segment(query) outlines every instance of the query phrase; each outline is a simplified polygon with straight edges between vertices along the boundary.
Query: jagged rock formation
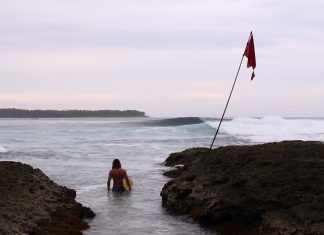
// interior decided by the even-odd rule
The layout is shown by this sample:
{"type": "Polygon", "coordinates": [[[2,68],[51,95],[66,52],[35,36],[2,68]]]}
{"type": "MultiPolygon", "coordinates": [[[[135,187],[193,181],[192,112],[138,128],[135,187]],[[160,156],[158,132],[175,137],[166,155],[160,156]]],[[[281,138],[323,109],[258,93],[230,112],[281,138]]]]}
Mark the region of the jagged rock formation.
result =
{"type": "Polygon", "coordinates": [[[0,162],[0,235],[26,235],[24,234],[38,235],[44,234],[51,235],[78,235],[83,233],[79,232],[88,228],[88,224],[82,218],[92,218],[94,215],[90,208],[84,207],[75,201],[76,194],[75,190],[70,189],[58,185],[52,181],[39,169],[34,169],[28,165],[16,162],[0,162]]]}
{"type": "Polygon", "coordinates": [[[249,234],[316,235],[324,234],[324,143],[320,142],[286,141],[279,143],[273,143],[251,146],[236,146],[220,147],[209,152],[207,148],[199,148],[186,150],[180,153],[171,154],[166,160],[166,166],[174,166],[182,164],[184,166],[178,166],[165,174],[173,179],[164,186],[161,193],[163,205],[175,212],[188,214],[198,221],[213,227],[220,234],[249,234]]]}

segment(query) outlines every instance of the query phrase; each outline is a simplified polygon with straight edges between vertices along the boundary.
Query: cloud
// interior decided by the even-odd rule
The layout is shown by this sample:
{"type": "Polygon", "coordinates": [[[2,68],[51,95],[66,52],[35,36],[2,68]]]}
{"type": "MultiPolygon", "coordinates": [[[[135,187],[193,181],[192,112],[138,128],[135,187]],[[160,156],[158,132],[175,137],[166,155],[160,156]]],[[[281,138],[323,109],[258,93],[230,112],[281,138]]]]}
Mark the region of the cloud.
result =
{"type": "Polygon", "coordinates": [[[95,101],[99,101],[103,102],[107,101],[124,100],[130,99],[130,97],[126,95],[114,94],[100,93],[88,94],[90,93],[78,94],[59,94],[37,93],[25,93],[19,92],[21,93],[1,93],[0,96],[0,100],[3,102],[14,101],[12,102],[30,103],[42,101],[41,102],[60,100],[62,101],[66,100],[71,101],[84,101],[82,102],[91,101],[89,102],[95,101]]]}
{"type": "MultiPolygon", "coordinates": [[[[0,11],[0,69],[1,73],[0,102],[2,106],[17,105],[51,107],[89,107],[140,108],[155,115],[178,114],[216,115],[225,105],[226,93],[230,90],[250,29],[254,31],[257,60],[256,77],[252,84],[249,80],[251,70],[247,69],[245,60],[235,89],[230,111],[237,115],[249,113],[254,115],[259,113],[276,114],[279,109],[278,100],[286,100],[295,112],[302,112],[295,100],[311,100],[313,111],[307,109],[307,116],[322,109],[316,100],[324,100],[323,95],[313,90],[314,94],[303,92],[314,87],[323,87],[324,35],[323,29],[324,21],[324,3],[319,0],[310,1],[302,0],[291,1],[261,0],[234,1],[196,0],[123,0],[119,1],[107,0],[80,1],[50,0],[2,0],[0,11]],[[265,103],[259,104],[260,99],[266,99],[265,103]],[[272,101],[271,94],[276,97],[272,101]]],[[[281,107],[280,113],[293,114],[287,109],[281,107]]]]}
{"type": "Polygon", "coordinates": [[[179,97],[185,98],[189,98],[191,100],[214,100],[212,101],[219,100],[225,100],[225,99],[227,96],[228,95],[224,93],[210,92],[194,92],[192,93],[186,93],[182,95],[179,95],[179,97]]]}

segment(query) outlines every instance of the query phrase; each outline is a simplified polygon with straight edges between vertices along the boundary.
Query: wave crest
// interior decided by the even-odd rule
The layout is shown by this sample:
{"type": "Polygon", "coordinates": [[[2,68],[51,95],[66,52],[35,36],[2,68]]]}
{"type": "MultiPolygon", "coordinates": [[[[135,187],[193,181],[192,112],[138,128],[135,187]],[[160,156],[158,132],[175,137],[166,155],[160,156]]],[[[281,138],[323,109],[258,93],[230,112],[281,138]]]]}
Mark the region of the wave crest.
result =
{"type": "Polygon", "coordinates": [[[204,123],[204,121],[197,117],[180,117],[178,118],[163,119],[157,120],[150,120],[146,122],[145,122],[140,123],[146,126],[177,126],[188,125],[199,124],[204,123]]]}
{"type": "Polygon", "coordinates": [[[5,153],[9,151],[5,148],[6,147],[1,146],[0,147],[0,153],[5,153]]]}

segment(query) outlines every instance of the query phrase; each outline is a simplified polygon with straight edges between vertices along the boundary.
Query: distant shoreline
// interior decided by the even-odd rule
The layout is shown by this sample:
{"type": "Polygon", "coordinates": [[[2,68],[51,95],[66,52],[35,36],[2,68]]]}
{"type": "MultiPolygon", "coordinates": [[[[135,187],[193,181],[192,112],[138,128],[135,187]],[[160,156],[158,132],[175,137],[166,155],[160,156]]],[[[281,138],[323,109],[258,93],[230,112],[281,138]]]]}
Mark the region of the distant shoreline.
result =
{"type": "Polygon", "coordinates": [[[136,110],[39,110],[41,109],[33,110],[20,109],[12,108],[6,109],[0,109],[0,118],[88,118],[92,117],[105,118],[114,118],[125,117],[123,118],[132,117],[148,117],[144,112],[136,110]]]}

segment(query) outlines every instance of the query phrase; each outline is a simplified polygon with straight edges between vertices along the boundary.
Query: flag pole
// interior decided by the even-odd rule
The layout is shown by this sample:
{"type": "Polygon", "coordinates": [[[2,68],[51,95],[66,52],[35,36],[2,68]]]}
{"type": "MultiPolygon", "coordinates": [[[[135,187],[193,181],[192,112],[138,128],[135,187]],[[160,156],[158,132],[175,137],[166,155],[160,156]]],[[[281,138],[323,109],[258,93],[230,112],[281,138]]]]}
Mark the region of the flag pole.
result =
{"type": "MultiPolygon", "coordinates": [[[[233,84],[231,89],[230,94],[229,96],[224,110],[220,121],[216,132],[211,145],[209,150],[210,152],[212,148],[215,140],[220,128],[222,122],[226,111],[233,91],[236,83],[239,72],[243,61],[244,55],[244,53],[243,53],[238,70],[237,69],[237,73],[233,84]]],[[[252,34],[252,31],[251,31],[248,42],[249,42],[250,39],[252,34]]]]}

